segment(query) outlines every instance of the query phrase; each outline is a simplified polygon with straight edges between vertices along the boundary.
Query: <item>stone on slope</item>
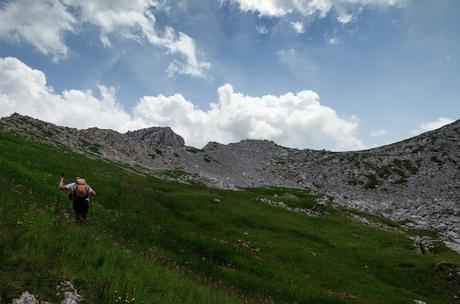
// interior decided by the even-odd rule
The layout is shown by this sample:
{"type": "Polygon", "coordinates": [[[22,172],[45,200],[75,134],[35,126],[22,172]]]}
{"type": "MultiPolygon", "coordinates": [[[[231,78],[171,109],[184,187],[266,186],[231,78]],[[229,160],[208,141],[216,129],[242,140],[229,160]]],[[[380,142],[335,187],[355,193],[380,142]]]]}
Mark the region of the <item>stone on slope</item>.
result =
{"type": "Polygon", "coordinates": [[[33,295],[26,291],[27,292],[22,293],[20,297],[16,299],[13,299],[13,300],[12,304],[39,304],[38,300],[33,295]]]}

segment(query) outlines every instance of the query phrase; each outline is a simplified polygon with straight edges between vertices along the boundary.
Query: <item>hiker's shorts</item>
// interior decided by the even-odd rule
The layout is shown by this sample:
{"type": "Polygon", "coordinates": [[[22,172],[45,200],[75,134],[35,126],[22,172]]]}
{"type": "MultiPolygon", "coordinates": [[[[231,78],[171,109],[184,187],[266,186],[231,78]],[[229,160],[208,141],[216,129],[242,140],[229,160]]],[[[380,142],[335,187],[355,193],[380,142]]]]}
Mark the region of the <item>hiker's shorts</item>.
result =
{"type": "Polygon", "coordinates": [[[89,201],[85,199],[83,200],[74,200],[73,203],[73,207],[75,214],[77,218],[81,218],[86,219],[89,207],[89,201]]]}

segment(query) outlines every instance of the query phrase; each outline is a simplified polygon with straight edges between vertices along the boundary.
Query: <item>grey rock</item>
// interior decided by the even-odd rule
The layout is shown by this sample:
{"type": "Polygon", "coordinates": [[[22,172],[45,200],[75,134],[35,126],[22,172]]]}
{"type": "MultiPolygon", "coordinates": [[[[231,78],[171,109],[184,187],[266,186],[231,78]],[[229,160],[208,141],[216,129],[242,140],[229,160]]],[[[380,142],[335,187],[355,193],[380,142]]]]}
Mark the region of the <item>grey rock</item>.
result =
{"type": "Polygon", "coordinates": [[[439,232],[445,231],[447,229],[447,225],[443,223],[440,224],[435,226],[434,225],[434,229],[439,232]]]}
{"type": "Polygon", "coordinates": [[[271,206],[280,208],[285,209],[289,211],[308,216],[315,217],[324,216],[328,214],[329,213],[323,212],[318,212],[318,211],[306,208],[296,208],[290,207],[283,202],[282,201],[276,202],[263,197],[259,197],[255,200],[257,201],[271,206]]]}
{"type": "Polygon", "coordinates": [[[329,199],[328,198],[323,196],[324,197],[321,197],[317,199],[316,200],[316,205],[320,207],[324,207],[326,206],[329,199]]]}
{"type": "Polygon", "coordinates": [[[38,300],[33,295],[26,291],[27,292],[23,292],[19,298],[15,299],[13,299],[12,304],[39,304],[38,300]]]}
{"type": "Polygon", "coordinates": [[[78,302],[82,301],[83,297],[79,294],[78,293],[74,286],[72,282],[68,281],[63,281],[58,287],[58,289],[62,290],[64,293],[64,298],[61,302],[61,304],[78,304],[78,302]]]}
{"type": "Polygon", "coordinates": [[[436,240],[421,236],[410,237],[414,242],[414,247],[417,252],[421,254],[427,254],[435,252],[440,246],[441,242],[438,240],[436,240]]]}

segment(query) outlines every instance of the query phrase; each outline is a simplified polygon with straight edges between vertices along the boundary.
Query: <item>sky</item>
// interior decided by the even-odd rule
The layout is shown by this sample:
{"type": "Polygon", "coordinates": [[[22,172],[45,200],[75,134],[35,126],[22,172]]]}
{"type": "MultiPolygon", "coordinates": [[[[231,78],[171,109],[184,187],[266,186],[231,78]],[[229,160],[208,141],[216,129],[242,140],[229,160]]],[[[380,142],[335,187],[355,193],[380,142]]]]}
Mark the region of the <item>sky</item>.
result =
{"type": "Polygon", "coordinates": [[[0,118],[17,112],[57,124],[79,128],[97,127],[114,129],[120,132],[154,126],[168,126],[185,139],[187,145],[201,147],[210,141],[229,143],[247,138],[272,140],[281,145],[296,148],[328,149],[337,151],[365,149],[404,139],[442,126],[460,118],[460,18],[460,1],[452,0],[188,0],[90,0],[0,0],[0,118]]]}

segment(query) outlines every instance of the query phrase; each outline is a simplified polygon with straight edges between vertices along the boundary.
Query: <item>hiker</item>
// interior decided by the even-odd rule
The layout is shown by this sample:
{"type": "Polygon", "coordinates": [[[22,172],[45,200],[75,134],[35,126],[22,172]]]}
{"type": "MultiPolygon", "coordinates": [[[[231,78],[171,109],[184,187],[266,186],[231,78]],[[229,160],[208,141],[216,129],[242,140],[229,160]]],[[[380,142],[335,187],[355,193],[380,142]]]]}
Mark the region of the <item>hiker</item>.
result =
{"type": "Polygon", "coordinates": [[[73,208],[76,216],[76,220],[82,223],[85,222],[89,207],[89,199],[90,195],[95,196],[96,192],[86,183],[85,179],[78,177],[75,180],[75,182],[68,184],[64,184],[64,178],[65,177],[61,176],[58,186],[60,190],[70,190],[69,197],[73,202],[73,208]]]}

